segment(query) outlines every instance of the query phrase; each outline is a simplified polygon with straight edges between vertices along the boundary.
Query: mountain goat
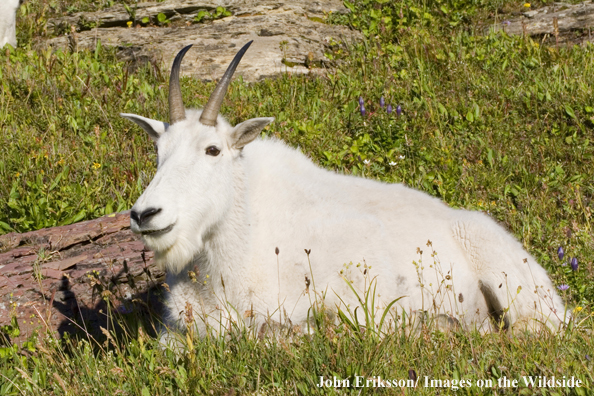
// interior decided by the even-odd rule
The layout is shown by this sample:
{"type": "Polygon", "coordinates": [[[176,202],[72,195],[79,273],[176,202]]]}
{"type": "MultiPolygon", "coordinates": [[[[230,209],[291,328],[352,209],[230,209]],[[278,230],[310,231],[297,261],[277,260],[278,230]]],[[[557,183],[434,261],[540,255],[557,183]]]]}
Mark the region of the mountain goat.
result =
{"type": "Polygon", "coordinates": [[[16,35],[16,13],[22,1],[23,0],[2,0],[0,3],[0,48],[3,48],[7,43],[16,48],[17,44],[16,35]]]}
{"type": "Polygon", "coordinates": [[[157,173],[131,210],[131,228],[155,254],[156,262],[167,269],[167,325],[183,329],[192,321],[201,334],[212,326],[216,329],[248,319],[255,326],[287,320],[294,325],[308,326],[312,296],[324,294],[325,307],[344,309],[360,305],[355,293],[366,293],[373,286],[378,309],[390,309],[394,323],[412,315],[433,313],[438,318],[487,331],[518,324],[533,329],[542,323],[554,330],[564,322],[565,308],[546,272],[522,247],[519,242],[485,214],[450,208],[438,199],[400,184],[389,184],[336,173],[317,167],[300,152],[275,139],[260,139],[261,130],[275,118],[254,118],[232,127],[218,112],[234,72],[251,41],[237,53],[203,110],[186,110],[182,101],[179,79],[180,64],[190,45],[179,52],[172,66],[169,91],[170,122],[166,123],[131,114],[120,114],[142,127],[156,143],[158,154],[157,173]]]}

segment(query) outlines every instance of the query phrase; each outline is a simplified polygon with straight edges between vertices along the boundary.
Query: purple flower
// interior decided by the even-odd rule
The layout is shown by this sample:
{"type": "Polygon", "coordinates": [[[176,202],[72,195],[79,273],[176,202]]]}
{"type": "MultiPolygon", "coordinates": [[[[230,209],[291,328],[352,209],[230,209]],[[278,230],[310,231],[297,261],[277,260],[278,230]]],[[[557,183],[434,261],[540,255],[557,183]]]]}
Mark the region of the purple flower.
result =
{"type": "Polygon", "coordinates": [[[571,260],[571,267],[573,271],[577,271],[578,269],[578,261],[576,257],[573,257],[571,260]]]}
{"type": "Polygon", "coordinates": [[[501,23],[504,25],[505,25],[509,26],[511,23],[509,20],[506,20],[501,23]]]}
{"type": "Polygon", "coordinates": [[[365,117],[366,113],[366,112],[365,108],[363,104],[361,104],[360,107],[360,112],[363,117],[365,117]]]}
{"type": "Polygon", "coordinates": [[[396,109],[396,112],[398,116],[400,116],[402,112],[402,108],[401,105],[398,105],[396,109]]]}
{"type": "Polygon", "coordinates": [[[362,106],[364,105],[364,101],[361,95],[359,98],[359,105],[362,106]]]}
{"type": "Polygon", "coordinates": [[[117,311],[122,314],[128,314],[133,312],[133,308],[129,307],[124,304],[121,305],[117,307],[117,311]]]}
{"type": "Polygon", "coordinates": [[[587,353],[585,356],[586,360],[590,361],[591,359],[589,355],[587,353]]]}
{"type": "Polygon", "coordinates": [[[558,256],[560,260],[562,260],[564,256],[564,251],[562,247],[559,247],[557,251],[558,256]]]}
{"type": "Polygon", "coordinates": [[[569,288],[570,287],[566,284],[562,284],[558,286],[557,286],[559,290],[564,291],[568,290],[569,288]]]}
{"type": "Polygon", "coordinates": [[[393,109],[391,104],[390,103],[387,107],[387,113],[390,114],[392,113],[393,109]]]}
{"type": "Polygon", "coordinates": [[[383,96],[380,99],[380,107],[383,108],[384,108],[385,104],[385,100],[383,96]]]}

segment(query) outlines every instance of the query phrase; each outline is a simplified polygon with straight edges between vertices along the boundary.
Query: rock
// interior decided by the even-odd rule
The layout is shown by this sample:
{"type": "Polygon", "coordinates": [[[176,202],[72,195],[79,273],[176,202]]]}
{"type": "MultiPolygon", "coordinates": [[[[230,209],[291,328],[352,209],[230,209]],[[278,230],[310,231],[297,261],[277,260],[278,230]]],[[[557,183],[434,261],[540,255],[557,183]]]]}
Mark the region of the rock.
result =
{"type": "Polygon", "coordinates": [[[522,17],[517,19],[507,20],[495,26],[495,30],[503,30],[510,35],[521,35],[525,33],[531,36],[537,36],[555,41],[556,36],[559,43],[567,42],[578,43],[586,40],[591,41],[591,34],[590,30],[594,24],[594,5],[590,0],[579,4],[554,3],[550,6],[543,7],[539,9],[524,12],[522,17]]]}
{"type": "Polygon", "coordinates": [[[143,244],[129,229],[129,213],[121,213],[71,225],[40,230],[21,234],[12,233],[0,237],[0,326],[9,324],[13,315],[17,317],[21,333],[15,341],[22,341],[35,331],[49,331],[59,335],[86,331],[95,336],[101,334],[100,327],[108,328],[107,315],[115,312],[145,316],[150,311],[159,312],[159,296],[162,292],[160,285],[164,282],[164,273],[153,264],[153,253],[145,250],[143,244]]]}
{"type": "Polygon", "coordinates": [[[40,45],[66,49],[95,49],[98,40],[105,46],[117,47],[122,59],[133,61],[140,59],[144,61],[162,62],[165,67],[169,68],[177,52],[189,44],[195,44],[182,63],[182,75],[190,75],[203,80],[219,79],[238,49],[250,40],[255,41],[244,57],[236,73],[248,81],[255,81],[289,72],[294,73],[322,72],[326,68],[331,67],[332,63],[325,55],[329,48],[340,43],[349,43],[363,39],[361,34],[344,26],[323,24],[325,13],[333,12],[344,13],[349,12],[339,0],[254,1],[250,0],[221,1],[185,0],[170,0],[160,3],[139,3],[133,12],[128,12],[121,4],[99,12],[79,13],[67,17],[50,20],[50,25],[59,31],[68,31],[69,26],[75,26],[78,32],[69,36],[61,36],[45,41],[40,45]],[[190,23],[199,11],[213,11],[218,6],[224,7],[232,15],[206,23],[190,23]],[[144,17],[156,23],[159,12],[174,22],[172,26],[162,27],[151,25],[141,27],[140,23],[144,17]],[[124,27],[132,20],[134,28],[124,27]]]}

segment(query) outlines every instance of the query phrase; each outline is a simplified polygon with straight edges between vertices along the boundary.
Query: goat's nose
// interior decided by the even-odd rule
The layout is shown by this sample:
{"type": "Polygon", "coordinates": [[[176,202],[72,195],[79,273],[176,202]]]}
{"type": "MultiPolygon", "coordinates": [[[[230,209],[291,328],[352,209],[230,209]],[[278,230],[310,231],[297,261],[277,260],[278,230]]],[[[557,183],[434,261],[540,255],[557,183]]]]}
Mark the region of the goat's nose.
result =
{"type": "Polygon", "coordinates": [[[136,211],[132,210],[130,215],[133,220],[139,225],[137,226],[141,226],[144,221],[151,218],[151,217],[155,215],[161,211],[161,208],[148,208],[139,214],[136,211]]]}

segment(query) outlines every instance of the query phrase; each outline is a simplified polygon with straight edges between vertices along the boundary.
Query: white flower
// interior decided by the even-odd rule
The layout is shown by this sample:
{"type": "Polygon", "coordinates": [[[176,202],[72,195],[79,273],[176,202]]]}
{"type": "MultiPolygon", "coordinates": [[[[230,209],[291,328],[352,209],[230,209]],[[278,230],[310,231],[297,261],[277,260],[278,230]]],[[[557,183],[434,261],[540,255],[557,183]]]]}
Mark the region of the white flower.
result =
{"type": "Polygon", "coordinates": [[[405,157],[404,155],[400,155],[399,158],[400,159],[402,160],[406,158],[405,157]]]}
{"type": "Polygon", "coordinates": [[[364,162],[363,163],[366,165],[370,164],[370,160],[366,159],[362,161],[364,162]]]}
{"type": "Polygon", "coordinates": [[[390,166],[394,166],[398,164],[397,163],[393,161],[389,163],[390,166]]]}

